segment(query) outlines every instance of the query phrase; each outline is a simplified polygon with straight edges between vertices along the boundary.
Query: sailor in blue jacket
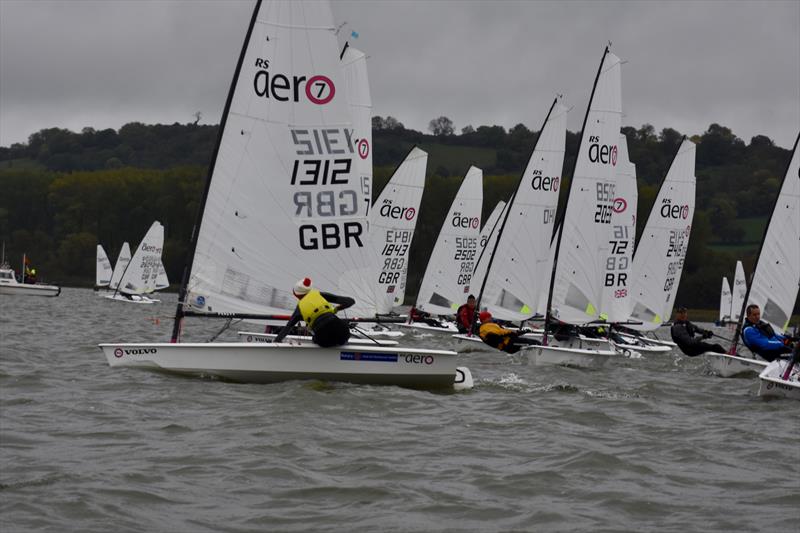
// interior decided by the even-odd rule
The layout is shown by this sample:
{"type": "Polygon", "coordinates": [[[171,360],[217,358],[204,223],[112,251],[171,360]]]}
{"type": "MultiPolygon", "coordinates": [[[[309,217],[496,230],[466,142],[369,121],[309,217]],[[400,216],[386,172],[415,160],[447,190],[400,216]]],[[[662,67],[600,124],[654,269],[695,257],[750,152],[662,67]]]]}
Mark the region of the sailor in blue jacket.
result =
{"type": "Polygon", "coordinates": [[[792,349],[791,346],[792,338],[775,332],[770,324],[760,320],[761,314],[759,306],[754,304],[749,304],[746,309],[746,318],[742,332],[742,336],[744,343],[749,349],[769,362],[773,361],[782,355],[791,353],[792,349]]]}

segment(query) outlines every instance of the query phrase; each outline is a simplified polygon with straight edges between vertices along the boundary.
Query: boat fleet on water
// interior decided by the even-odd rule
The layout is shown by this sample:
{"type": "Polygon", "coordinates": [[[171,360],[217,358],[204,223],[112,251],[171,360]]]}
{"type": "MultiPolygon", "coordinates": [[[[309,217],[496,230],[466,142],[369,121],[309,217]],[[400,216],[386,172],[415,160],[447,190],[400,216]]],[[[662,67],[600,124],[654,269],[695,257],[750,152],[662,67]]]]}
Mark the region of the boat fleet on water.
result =
{"type": "MultiPolygon", "coordinates": [[[[477,296],[477,308],[497,319],[526,326],[533,341],[520,352],[534,364],[558,364],[597,368],[612,358],[670,351],[674,344],[654,335],[670,318],[690,238],[695,207],[695,145],[684,137],[664,178],[642,234],[636,239],[637,181],[622,129],[621,60],[606,47],[594,80],[563,217],[555,217],[563,173],[568,107],[558,97],[551,103],[528,163],[511,198],[499,203],[482,225],[483,178],[480,168],[470,167],[449,209],[432,252],[413,309],[437,319],[409,322],[392,313],[405,297],[409,255],[424,188],[428,154],[414,146],[373,203],[371,101],[365,54],[346,43],[342,47],[328,2],[257,1],[228,96],[180,291],[170,343],[101,343],[108,364],[255,382],[314,379],[436,388],[470,389],[473,380],[469,369],[459,366],[457,351],[408,347],[385,337],[403,335],[385,323],[452,336],[453,348],[460,349],[480,340],[470,331],[460,334],[451,318],[470,293],[477,296]],[[298,277],[309,277],[320,290],[351,296],[357,303],[339,315],[352,321],[364,335],[336,348],[322,348],[304,336],[289,336],[277,343],[266,333],[240,332],[240,342],[180,342],[187,317],[286,323],[297,303],[291,291],[298,277]]],[[[745,302],[760,304],[765,319],[778,331],[786,331],[800,283],[800,178],[796,144],[759,256],[750,286],[736,282],[722,319],[741,323],[745,302]]],[[[156,221],[128,264],[122,250],[114,271],[99,245],[97,283],[129,301],[147,298],[157,285],[164,230],[156,221]]],[[[787,360],[759,365],[763,395],[800,396],[797,372],[786,372],[787,360]]],[[[735,342],[730,354],[706,354],[721,367],[756,360],[736,353],[735,342]]]]}
{"type": "Polygon", "coordinates": [[[156,220],[151,226],[132,256],[128,242],[124,242],[120,249],[115,265],[113,269],[103,246],[98,243],[96,253],[96,271],[95,290],[105,298],[115,301],[140,304],[151,304],[161,301],[152,297],[153,292],[169,287],[169,281],[162,260],[164,227],[156,220]]]}

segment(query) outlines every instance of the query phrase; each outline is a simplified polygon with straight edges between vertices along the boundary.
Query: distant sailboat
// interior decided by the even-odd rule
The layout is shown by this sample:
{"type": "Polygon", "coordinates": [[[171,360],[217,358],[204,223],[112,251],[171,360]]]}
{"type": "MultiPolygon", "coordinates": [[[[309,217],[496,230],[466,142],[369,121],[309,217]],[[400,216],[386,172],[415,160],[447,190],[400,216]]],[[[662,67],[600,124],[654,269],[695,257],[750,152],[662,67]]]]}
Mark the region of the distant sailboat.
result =
{"type": "Polygon", "coordinates": [[[741,311],[747,292],[747,284],[743,266],[741,261],[737,261],[736,263],[734,280],[731,295],[731,310],[730,314],[732,322],[738,322],[741,318],[741,311]]]}
{"type": "Polygon", "coordinates": [[[159,277],[162,268],[161,259],[164,237],[164,228],[157,220],[152,225],[135,251],[133,256],[122,274],[119,283],[114,292],[105,296],[108,299],[134,303],[151,304],[157,302],[146,295],[156,290],[159,277]]]}
{"type": "Polygon", "coordinates": [[[114,290],[118,288],[121,278],[131,259],[131,251],[128,242],[124,242],[119,252],[108,286],[109,290],[114,290]]]}
{"type": "Polygon", "coordinates": [[[109,286],[113,272],[113,269],[106,253],[102,245],[98,244],[96,251],[96,279],[95,288],[103,288],[109,286]]]}
{"type": "MultiPolygon", "coordinates": [[[[466,302],[472,286],[472,276],[478,256],[478,245],[482,203],[483,175],[481,170],[475,167],[470,167],[448,211],[430,257],[418,294],[416,304],[416,308],[433,315],[452,316],[460,305],[466,302]]],[[[406,324],[425,329],[439,329],[450,332],[458,332],[454,325],[444,328],[437,328],[423,324],[406,324]]]]}
{"type": "Polygon", "coordinates": [[[720,296],[719,325],[724,325],[729,322],[731,322],[732,298],[732,292],[727,277],[723,277],[720,296]]]}

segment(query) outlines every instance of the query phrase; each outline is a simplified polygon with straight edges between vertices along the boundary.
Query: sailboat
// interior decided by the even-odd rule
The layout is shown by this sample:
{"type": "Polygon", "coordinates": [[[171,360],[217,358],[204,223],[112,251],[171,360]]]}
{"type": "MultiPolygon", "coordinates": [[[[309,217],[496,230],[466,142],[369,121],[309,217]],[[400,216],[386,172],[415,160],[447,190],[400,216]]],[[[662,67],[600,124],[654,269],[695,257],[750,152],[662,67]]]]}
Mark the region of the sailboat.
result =
{"type": "Polygon", "coordinates": [[[146,296],[148,294],[154,292],[163,267],[161,259],[164,237],[164,227],[157,221],[151,225],[122,274],[120,280],[113,293],[103,295],[107,299],[131,303],[152,304],[159,301],[146,296]]]}
{"type": "Polygon", "coordinates": [[[604,321],[600,315],[607,244],[612,237],[611,223],[619,176],[616,168],[619,152],[618,146],[621,123],[621,61],[606,48],[600,63],[585,116],[579,148],[564,215],[556,242],[552,277],[550,281],[543,345],[526,350],[534,364],[559,364],[592,367],[601,365],[616,352],[610,349],[597,350],[584,348],[571,336],[567,339],[558,335],[548,339],[550,325],[554,320],[567,325],[584,325],[604,321]]]}
{"type": "Polygon", "coordinates": [[[747,285],[743,266],[741,261],[736,261],[735,273],[731,295],[731,310],[730,314],[732,322],[736,323],[740,321],[741,317],[742,306],[746,297],[747,291],[747,285]]]}
{"type": "MultiPolygon", "coordinates": [[[[486,309],[497,319],[520,322],[530,319],[536,314],[541,292],[547,293],[549,277],[541,275],[550,271],[550,245],[563,167],[565,148],[567,108],[555,99],[549,109],[525,169],[521,175],[516,188],[481,259],[482,271],[475,279],[479,286],[477,306],[482,310],[486,309]]],[[[477,335],[456,335],[461,340],[483,342],[477,335]]]]}
{"type": "Polygon", "coordinates": [[[761,319],[769,323],[777,333],[787,331],[800,286],[800,155],[798,147],[799,134],[792,151],[791,158],[765,232],[757,258],[751,282],[737,311],[740,317],[736,324],[736,331],[729,354],[703,353],[710,363],[713,371],[723,377],[751,374],[757,372],[764,376],[761,380],[760,395],[785,395],[788,386],[790,391],[797,385],[785,382],[783,387],[775,387],[780,373],[776,369],[780,364],[769,364],[765,361],[744,356],[737,353],[747,305],[754,304],[761,308],[761,319]]]}
{"type": "Polygon", "coordinates": [[[118,287],[123,274],[127,267],[131,259],[131,252],[128,242],[123,242],[118,255],[108,286],[109,290],[116,290],[118,287]]]}
{"type": "Polygon", "coordinates": [[[720,305],[718,325],[722,326],[730,322],[731,322],[732,298],[732,292],[727,277],[723,277],[720,298],[720,305]]]}
{"type": "Polygon", "coordinates": [[[617,145],[618,151],[616,170],[618,175],[611,219],[611,230],[607,244],[603,252],[605,259],[602,273],[603,287],[601,295],[599,317],[611,325],[605,334],[598,336],[589,328],[581,338],[588,346],[599,345],[605,348],[610,344],[617,353],[630,357],[638,357],[643,353],[668,353],[672,348],[662,345],[655,345],[639,338],[620,336],[617,331],[620,326],[629,322],[633,304],[632,292],[633,272],[633,256],[635,245],[638,192],[635,165],[630,161],[627,144],[627,138],[621,134],[617,145]]]}
{"type": "MultiPolygon", "coordinates": [[[[446,216],[426,268],[416,301],[416,308],[432,315],[445,316],[453,316],[461,304],[465,303],[472,285],[472,276],[478,256],[478,248],[482,201],[483,175],[481,170],[472,165],[467,172],[446,216]]],[[[411,322],[399,325],[405,327],[450,333],[458,333],[455,323],[441,321],[442,327],[421,322],[411,322]]]]}
{"type": "Polygon", "coordinates": [[[363,283],[374,269],[368,244],[368,213],[370,186],[357,162],[365,154],[354,140],[352,115],[345,88],[332,13],[328,2],[259,1],[255,6],[227,100],[181,287],[171,343],[100,344],[109,365],[145,368],[194,375],[212,375],[238,381],[259,382],[311,379],[398,385],[419,388],[447,388],[472,386],[468,370],[456,367],[457,354],[451,351],[389,346],[349,344],[336,348],[324,348],[308,343],[180,343],[182,323],[188,317],[287,319],[297,303],[290,291],[299,276],[309,277],[320,290],[354,297],[357,304],[348,310],[357,317],[375,316],[374,287],[363,283]]]}
{"type": "MultiPolygon", "coordinates": [[[[643,337],[643,332],[653,332],[669,319],[681,277],[690,236],[695,206],[695,144],[684,137],[661,185],[634,253],[634,279],[632,285],[632,307],[631,318],[642,323],[625,326],[631,331],[639,332],[636,336],[643,337]]],[[[647,337],[648,342],[674,346],[673,342],[647,337]]]]}
{"type": "Polygon", "coordinates": [[[96,275],[95,290],[109,286],[113,272],[109,259],[102,245],[98,244],[96,251],[96,275]]]}
{"type": "Polygon", "coordinates": [[[372,207],[370,222],[370,241],[375,254],[377,268],[374,275],[376,308],[378,314],[389,314],[396,305],[402,304],[406,283],[410,250],[413,239],[425,183],[428,154],[415,146],[396,170],[372,207]]]}

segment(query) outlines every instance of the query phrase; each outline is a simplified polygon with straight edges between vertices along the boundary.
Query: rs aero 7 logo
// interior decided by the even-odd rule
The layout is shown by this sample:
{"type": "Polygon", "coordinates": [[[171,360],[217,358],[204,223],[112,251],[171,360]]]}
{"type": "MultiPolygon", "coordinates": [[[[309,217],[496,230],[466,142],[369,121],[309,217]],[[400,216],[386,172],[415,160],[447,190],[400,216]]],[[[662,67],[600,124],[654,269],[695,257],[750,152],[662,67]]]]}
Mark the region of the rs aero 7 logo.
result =
{"type": "Polygon", "coordinates": [[[398,220],[402,219],[410,221],[414,219],[416,213],[416,209],[412,207],[404,207],[392,205],[392,200],[388,200],[379,208],[379,214],[383,217],[398,220]]]}
{"type": "Polygon", "coordinates": [[[598,136],[589,136],[589,160],[593,163],[610,164],[615,167],[617,161],[617,157],[618,149],[616,145],[600,144],[600,140],[598,136]]]}
{"type": "Polygon", "coordinates": [[[472,217],[472,218],[464,216],[459,212],[455,212],[452,217],[451,222],[452,226],[458,228],[473,228],[477,229],[480,225],[480,221],[479,217],[472,217]]]}
{"type": "Polygon", "coordinates": [[[282,102],[290,101],[297,102],[305,100],[318,105],[325,105],[334,98],[336,91],[333,81],[325,75],[298,76],[298,75],[289,76],[269,71],[269,60],[258,57],[255,61],[256,72],[253,79],[253,88],[257,96],[282,102]]]}
{"type": "Polygon", "coordinates": [[[660,211],[660,215],[664,218],[683,219],[687,219],[689,215],[689,206],[685,204],[684,205],[672,204],[672,200],[668,198],[664,198],[660,211]]]}
{"type": "Polygon", "coordinates": [[[114,356],[119,359],[125,355],[140,355],[155,354],[159,351],[155,348],[134,348],[130,349],[116,348],[114,351],[114,356]]]}

